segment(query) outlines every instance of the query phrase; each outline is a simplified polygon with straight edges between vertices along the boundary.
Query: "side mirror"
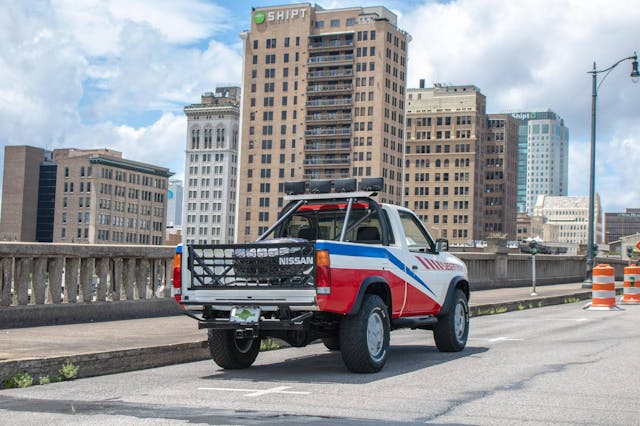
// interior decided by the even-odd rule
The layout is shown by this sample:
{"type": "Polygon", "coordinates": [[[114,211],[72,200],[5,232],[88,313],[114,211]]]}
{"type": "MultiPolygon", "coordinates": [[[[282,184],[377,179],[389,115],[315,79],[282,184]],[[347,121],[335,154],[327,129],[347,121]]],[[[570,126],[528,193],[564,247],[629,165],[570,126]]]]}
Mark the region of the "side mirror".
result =
{"type": "Polygon", "coordinates": [[[448,239],[440,238],[436,240],[436,251],[440,252],[444,252],[448,251],[449,247],[448,239]]]}

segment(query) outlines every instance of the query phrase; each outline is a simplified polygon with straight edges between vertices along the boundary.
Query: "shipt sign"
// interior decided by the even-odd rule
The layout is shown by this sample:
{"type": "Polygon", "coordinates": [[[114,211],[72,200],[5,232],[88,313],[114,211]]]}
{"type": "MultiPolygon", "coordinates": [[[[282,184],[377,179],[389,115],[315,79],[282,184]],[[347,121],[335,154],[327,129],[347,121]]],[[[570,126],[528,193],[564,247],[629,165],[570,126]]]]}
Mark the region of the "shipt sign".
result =
{"type": "Polygon", "coordinates": [[[301,8],[299,9],[295,8],[293,9],[287,9],[264,12],[265,11],[255,11],[253,17],[255,24],[259,25],[264,23],[265,21],[270,22],[284,22],[291,21],[296,19],[305,18],[307,12],[307,8],[301,8]]]}
{"type": "Polygon", "coordinates": [[[261,11],[256,11],[254,14],[254,22],[257,24],[263,24],[266,18],[265,13],[261,11]]]}

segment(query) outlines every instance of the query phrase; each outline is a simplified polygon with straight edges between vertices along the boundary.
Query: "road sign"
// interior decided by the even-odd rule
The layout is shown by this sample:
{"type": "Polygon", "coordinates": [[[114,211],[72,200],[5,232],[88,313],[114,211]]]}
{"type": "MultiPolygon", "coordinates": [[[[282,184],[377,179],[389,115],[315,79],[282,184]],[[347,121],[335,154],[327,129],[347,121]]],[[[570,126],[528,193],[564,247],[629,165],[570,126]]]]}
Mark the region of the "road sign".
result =
{"type": "Polygon", "coordinates": [[[636,245],[636,249],[637,247],[640,251],[640,241],[639,240],[637,244],[636,245]]]}

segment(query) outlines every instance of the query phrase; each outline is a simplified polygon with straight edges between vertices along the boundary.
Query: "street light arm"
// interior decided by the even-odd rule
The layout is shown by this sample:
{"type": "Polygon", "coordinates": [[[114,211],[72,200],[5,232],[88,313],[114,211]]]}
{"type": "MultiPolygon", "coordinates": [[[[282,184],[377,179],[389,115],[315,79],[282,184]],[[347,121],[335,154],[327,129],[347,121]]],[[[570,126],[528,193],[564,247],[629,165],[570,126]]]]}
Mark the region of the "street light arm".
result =
{"type": "Polygon", "coordinates": [[[595,69],[590,71],[587,71],[587,73],[595,75],[602,73],[606,73],[597,86],[596,91],[596,95],[599,88],[605,80],[611,71],[618,65],[623,62],[627,60],[630,60],[637,61],[637,54],[633,54],[635,55],[631,56],[621,59],[606,69],[598,70],[595,69]]]}

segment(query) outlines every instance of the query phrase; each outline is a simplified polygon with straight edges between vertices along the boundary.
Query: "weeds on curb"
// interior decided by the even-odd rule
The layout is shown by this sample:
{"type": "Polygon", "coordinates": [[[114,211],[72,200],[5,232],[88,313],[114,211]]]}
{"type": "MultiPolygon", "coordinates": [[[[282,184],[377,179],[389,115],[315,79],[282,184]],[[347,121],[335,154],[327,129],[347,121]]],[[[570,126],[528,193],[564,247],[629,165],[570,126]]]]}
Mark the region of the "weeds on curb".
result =
{"type": "Polygon", "coordinates": [[[77,378],[78,374],[79,366],[75,366],[73,363],[69,362],[65,363],[65,365],[64,363],[58,371],[60,374],[62,380],[72,380],[77,378]]]}
{"type": "Polygon", "coordinates": [[[33,383],[33,379],[31,375],[26,372],[16,374],[5,380],[2,383],[3,388],[25,388],[31,386],[33,383]]]}
{"type": "Polygon", "coordinates": [[[58,371],[59,375],[54,375],[52,376],[48,375],[40,376],[37,383],[34,383],[33,377],[27,372],[18,373],[4,380],[1,384],[3,389],[18,388],[25,388],[37,384],[43,385],[58,382],[65,380],[71,380],[76,379],[78,375],[79,367],[70,362],[67,362],[60,367],[58,371]]]}
{"type": "Polygon", "coordinates": [[[280,345],[270,338],[262,340],[260,347],[260,351],[263,351],[276,350],[280,348],[280,345]]]}

